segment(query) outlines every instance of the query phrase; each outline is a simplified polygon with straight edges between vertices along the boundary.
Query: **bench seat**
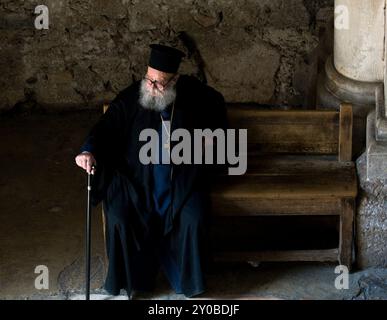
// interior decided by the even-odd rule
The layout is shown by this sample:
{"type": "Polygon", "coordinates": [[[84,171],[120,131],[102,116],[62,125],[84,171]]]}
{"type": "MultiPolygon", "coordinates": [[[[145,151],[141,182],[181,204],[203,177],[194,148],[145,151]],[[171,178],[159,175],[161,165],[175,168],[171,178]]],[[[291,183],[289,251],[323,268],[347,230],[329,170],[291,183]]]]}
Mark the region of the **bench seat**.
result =
{"type": "MultiPolygon", "coordinates": [[[[355,197],[357,193],[357,180],[355,166],[353,162],[339,162],[336,160],[322,160],[320,156],[316,157],[308,156],[257,156],[248,162],[248,169],[245,175],[239,176],[223,176],[219,178],[212,192],[212,197],[214,204],[214,213],[221,215],[224,209],[229,212],[228,204],[233,201],[239,202],[246,200],[253,200],[276,199],[281,200],[314,199],[318,200],[324,198],[325,200],[349,197],[355,197]]],[[[258,203],[257,204],[257,210],[260,210],[258,203]]]]}

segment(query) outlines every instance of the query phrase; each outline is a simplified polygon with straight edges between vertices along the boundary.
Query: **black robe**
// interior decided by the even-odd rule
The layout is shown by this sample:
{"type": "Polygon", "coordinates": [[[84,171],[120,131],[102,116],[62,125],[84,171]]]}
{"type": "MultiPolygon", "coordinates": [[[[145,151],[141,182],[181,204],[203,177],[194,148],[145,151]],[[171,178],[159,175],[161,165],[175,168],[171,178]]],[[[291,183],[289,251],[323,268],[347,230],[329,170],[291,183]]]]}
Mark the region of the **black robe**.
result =
{"type": "MultiPolygon", "coordinates": [[[[172,205],[163,218],[154,213],[154,201],[152,195],[152,165],[143,165],[139,160],[139,151],[145,142],[139,141],[140,132],[144,129],[152,128],[157,131],[161,122],[159,112],[144,109],[138,102],[140,82],[138,81],[124,90],[111,102],[107,111],[91,130],[81,150],[92,152],[97,162],[97,169],[92,181],[92,203],[95,207],[102,200],[106,219],[106,242],[109,265],[105,286],[108,292],[115,295],[125,288],[129,295],[132,290],[152,290],[159,264],[168,269],[167,276],[176,292],[183,293],[189,297],[202,293],[205,289],[204,271],[210,258],[208,231],[210,224],[210,206],[209,191],[213,174],[219,166],[190,164],[173,165],[172,184],[172,205]],[[171,279],[171,272],[176,275],[171,279]]],[[[220,93],[193,77],[181,75],[176,84],[177,97],[171,131],[177,128],[185,128],[193,135],[193,129],[218,128],[226,128],[226,111],[223,97],[220,93]]]]}

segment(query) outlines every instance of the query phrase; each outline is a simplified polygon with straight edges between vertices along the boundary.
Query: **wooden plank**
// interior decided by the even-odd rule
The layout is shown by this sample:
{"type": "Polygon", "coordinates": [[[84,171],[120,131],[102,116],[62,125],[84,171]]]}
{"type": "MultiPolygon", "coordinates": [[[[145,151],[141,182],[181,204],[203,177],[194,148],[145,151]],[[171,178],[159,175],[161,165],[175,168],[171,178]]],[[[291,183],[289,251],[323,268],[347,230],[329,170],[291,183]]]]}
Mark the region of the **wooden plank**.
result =
{"type": "Polygon", "coordinates": [[[342,207],[340,219],[340,240],[339,244],[340,256],[340,264],[345,265],[350,271],[352,264],[352,255],[353,233],[354,214],[355,206],[355,202],[353,198],[342,199],[342,207]]]}
{"type": "Polygon", "coordinates": [[[300,125],[292,124],[288,125],[282,124],[277,125],[263,124],[248,128],[248,151],[255,150],[264,153],[279,153],[302,154],[338,154],[338,125],[326,124],[322,126],[310,124],[306,125],[300,125]]]}
{"type": "Polygon", "coordinates": [[[339,141],[339,161],[352,161],[352,132],[353,122],[352,105],[348,104],[341,104],[340,109],[340,118],[339,141]]]}
{"type": "Polygon", "coordinates": [[[241,217],[246,216],[250,216],[291,215],[340,215],[341,201],[338,199],[329,199],[325,200],[317,198],[318,199],[295,199],[278,199],[274,201],[270,199],[229,199],[214,197],[216,198],[212,198],[212,214],[215,216],[237,216],[241,217]]]}
{"type": "Polygon", "coordinates": [[[264,110],[257,108],[243,108],[229,107],[227,110],[228,117],[232,124],[239,124],[240,122],[247,123],[269,123],[273,124],[277,123],[290,124],[296,123],[313,124],[321,124],[321,121],[332,123],[338,123],[339,119],[339,112],[326,110],[264,110]]]}
{"type": "Polygon", "coordinates": [[[275,251],[256,251],[252,252],[232,251],[220,251],[214,252],[214,261],[219,261],[274,261],[338,261],[338,255],[339,251],[336,247],[335,249],[311,250],[297,250],[275,251]]]}
{"type": "Polygon", "coordinates": [[[319,156],[301,156],[279,155],[252,155],[247,161],[248,168],[247,173],[250,175],[292,175],[315,176],[328,174],[337,175],[341,174],[350,175],[354,172],[355,168],[354,163],[350,162],[338,162],[336,157],[332,160],[328,160],[319,156]]]}
{"type": "Polygon", "coordinates": [[[328,124],[322,125],[312,124],[304,125],[290,124],[291,125],[280,124],[276,125],[264,124],[259,125],[257,124],[253,127],[248,128],[248,140],[249,150],[255,149],[260,152],[265,153],[291,153],[295,154],[300,153],[333,154],[337,154],[338,150],[338,125],[328,124]]]}
{"type": "Polygon", "coordinates": [[[270,176],[259,175],[227,176],[217,182],[211,194],[212,198],[218,197],[220,202],[223,199],[304,199],[327,198],[334,198],[355,197],[357,193],[356,173],[354,171],[347,174],[342,174],[338,175],[328,174],[321,175],[308,178],[302,175],[268,175],[270,176]]]}
{"type": "Polygon", "coordinates": [[[248,147],[250,152],[254,150],[264,153],[323,154],[338,154],[339,120],[339,113],[335,111],[309,111],[297,110],[287,111],[283,110],[265,111],[250,108],[240,109],[233,108],[228,110],[229,121],[232,128],[243,128],[248,129],[248,147]]]}

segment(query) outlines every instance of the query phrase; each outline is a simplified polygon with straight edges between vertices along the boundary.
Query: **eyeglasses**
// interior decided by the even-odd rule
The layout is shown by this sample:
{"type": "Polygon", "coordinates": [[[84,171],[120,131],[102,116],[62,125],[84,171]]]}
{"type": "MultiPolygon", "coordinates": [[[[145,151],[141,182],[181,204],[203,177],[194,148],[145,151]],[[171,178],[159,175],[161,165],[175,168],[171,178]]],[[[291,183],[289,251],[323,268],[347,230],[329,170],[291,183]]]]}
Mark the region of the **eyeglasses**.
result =
{"type": "Polygon", "coordinates": [[[174,78],[174,76],[173,76],[165,83],[161,83],[156,80],[150,80],[146,75],[143,79],[147,81],[150,85],[154,86],[160,91],[164,89],[168,86],[168,85],[174,78]]]}

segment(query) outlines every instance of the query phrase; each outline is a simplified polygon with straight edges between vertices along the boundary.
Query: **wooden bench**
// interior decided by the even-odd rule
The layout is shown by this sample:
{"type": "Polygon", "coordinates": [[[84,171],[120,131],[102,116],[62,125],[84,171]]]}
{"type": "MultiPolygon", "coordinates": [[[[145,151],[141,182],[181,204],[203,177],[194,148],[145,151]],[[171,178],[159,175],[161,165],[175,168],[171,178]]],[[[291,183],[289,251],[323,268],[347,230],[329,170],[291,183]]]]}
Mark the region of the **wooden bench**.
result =
{"type": "MultiPolygon", "coordinates": [[[[241,176],[226,176],[219,178],[212,192],[214,225],[228,217],[233,217],[236,222],[248,217],[248,224],[254,223],[254,217],[280,217],[289,221],[293,217],[320,216],[337,216],[339,240],[335,247],[320,249],[255,250],[247,247],[241,248],[214,248],[215,260],[219,261],[338,261],[350,269],[352,264],[353,226],[355,207],[355,198],[357,194],[357,179],[355,166],[352,160],[352,106],[347,104],[342,104],[339,111],[297,110],[286,111],[282,110],[265,110],[249,107],[231,107],[227,110],[231,128],[248,128],[248,168],[246,174],[241,176]]],[[[232,226],[236,232],[237,226],[232,226]]],[[[230,231],[227,237],[231,236],[230,231]]]]}
{"type": "MultiPolygon", "coordinates": [[[[340,108],[340,112],[311,110],[305,111],[262,110],[250,107],[228,107],[228,115],[231,127],[248,129],[248,169],[245,175],[220,177],[212,192],[213,214],[216,218],[233,217],[237,219],[244,217],[273,216],[283,217],[288,216],[339,216],[339,242],[336,248],[312,250],[238,250],[215,250],[215,260],[223,261],[337,261],[351,269],[352,260],[353,230],[355,199],[357,193],[357,178],[354,164],[351,160],[352,152],[352,107],[344,103],[340,108]]],[[[102,213],[104,236],[105,238],[105,217],[102,213]]],[[[103,110],[105,113],[109,105],[104,105],[103,110]]]]}

